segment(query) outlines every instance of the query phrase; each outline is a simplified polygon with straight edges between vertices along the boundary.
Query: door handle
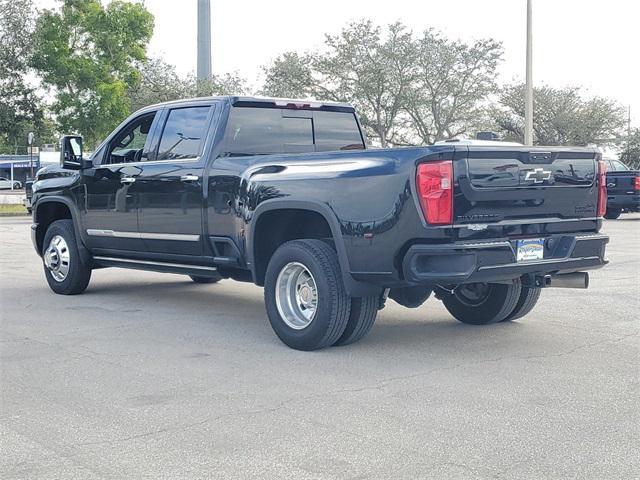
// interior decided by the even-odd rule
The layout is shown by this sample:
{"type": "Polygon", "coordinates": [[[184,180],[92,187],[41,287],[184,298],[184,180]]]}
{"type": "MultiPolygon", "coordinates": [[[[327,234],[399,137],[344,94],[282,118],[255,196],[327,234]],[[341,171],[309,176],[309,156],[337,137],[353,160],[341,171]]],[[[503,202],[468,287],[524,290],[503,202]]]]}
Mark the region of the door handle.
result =
{"type": "Polygon", "coordinates": [[[131,184],[135,182],[136,181],[135,177],[122,177],[120,180],[121,183],[126,184],[131,184]]]}
{"type": "Polygon", "coordinates": [[[199,180],[199,177],[196,175],[192,175],[188,174],[190,175],[184,175],[180,177],[180,180],[183,182],[194,182],[199,180]]]}

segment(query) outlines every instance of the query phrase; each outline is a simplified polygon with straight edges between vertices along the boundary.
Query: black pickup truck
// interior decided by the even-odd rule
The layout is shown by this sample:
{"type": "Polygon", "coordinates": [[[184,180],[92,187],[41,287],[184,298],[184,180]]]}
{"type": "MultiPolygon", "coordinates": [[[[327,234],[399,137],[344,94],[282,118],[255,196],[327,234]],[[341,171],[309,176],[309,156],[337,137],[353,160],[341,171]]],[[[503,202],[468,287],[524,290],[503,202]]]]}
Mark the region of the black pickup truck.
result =
{"type": "Polygon", "coordinates": [[[267,315],[276,334],[290,347],[306,350],[353,343],[367,334],[388,297],[403,305],[417,308],[433,293],[459,321],[475,325],[514,320],[530,312],[544,287],[588,287],[588,270],[603,266],[607,237],[599,234],[607,198],[603,163],[595,150],[574,148],[483,147],[451,145],[387,149],[370,149],[354,109],[346,104],[239,97],[215,97],[174,102],[148,107],[127,118],[87,159],[83,158],[81,137],[67,136],[61,140],[61,165],[40,170],[33,186],[33,243],[43,259],[45,276],[51,289],[58,294],[79,294],[87,288],[93,268],[120,267],[184,274],[198,283],[214,283],[226,277],[263,286],[267,315]]]}
{"type": "Polygon", "coordinates": [[[605,162],[607,169],[606,175],[608,200],[607,201],[607,209],[604,217],[608,219],[617,219],[624,212],[640,212],[640,171],[633,170],[620,161],[606,159],[605,162]]]}

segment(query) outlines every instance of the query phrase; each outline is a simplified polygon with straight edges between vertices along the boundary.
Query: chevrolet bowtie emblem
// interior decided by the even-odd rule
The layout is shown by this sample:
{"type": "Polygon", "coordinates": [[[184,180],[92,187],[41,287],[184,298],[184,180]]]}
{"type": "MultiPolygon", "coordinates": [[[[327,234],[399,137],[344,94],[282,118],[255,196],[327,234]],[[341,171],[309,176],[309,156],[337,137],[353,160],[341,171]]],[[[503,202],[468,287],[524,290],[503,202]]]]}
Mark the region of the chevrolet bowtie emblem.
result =
{"type": "Polygon", "coordinates": [[[525,181],[533,181],[533,183],[542,183],[546,180],[549,180],[551,177],[551,171],[547,171],[542,168],[537,168],[527,172],[525,177],[525,181]]]}

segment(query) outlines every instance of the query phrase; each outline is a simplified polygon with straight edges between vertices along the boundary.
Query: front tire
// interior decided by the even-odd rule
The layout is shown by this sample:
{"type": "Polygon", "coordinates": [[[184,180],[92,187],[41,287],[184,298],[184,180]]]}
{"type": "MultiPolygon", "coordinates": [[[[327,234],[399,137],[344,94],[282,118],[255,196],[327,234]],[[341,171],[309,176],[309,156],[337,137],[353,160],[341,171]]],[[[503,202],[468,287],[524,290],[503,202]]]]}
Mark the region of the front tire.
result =
{"type": "Polygon", "coordinates": [[[604,216],[605,219],[618,219],[622,212],[622,209],[617,209],[611,208],[606,210],[606,212],[604,216]]]}
{"type": "Polygon", "coordinates": [[[519,280],[509,284],[479,283],[459,285],[453,292],[445,294],[442,298],[443,303],[446,308],[455,318],[463,323],[475,325],[484,325],[496,323],[504,320],[514,311],[520,297],[522,287],[519,280]]]}
{"type": "Polygon", "coordinates": [[[46,231],[43,244],[43,257],[45,276],[50,287],[55,293],[65,295],[73,295],[81,293],[87,288],[91,277],[91,267],[80,255],[75,235],[73,221],[68,219],[54,221],[46,231]]]}
{"type": "Polygon", "coordinates": [[[279,247],[271,258],[266,271],[264,294],[268,318],[275,333],[287,346],[298,350],[311,351],[331,346],[341,338],[349,321],[351,302],[346,292],[336,252],[328,245],[320,240],[310,239],[289,241],[279,247]]]}

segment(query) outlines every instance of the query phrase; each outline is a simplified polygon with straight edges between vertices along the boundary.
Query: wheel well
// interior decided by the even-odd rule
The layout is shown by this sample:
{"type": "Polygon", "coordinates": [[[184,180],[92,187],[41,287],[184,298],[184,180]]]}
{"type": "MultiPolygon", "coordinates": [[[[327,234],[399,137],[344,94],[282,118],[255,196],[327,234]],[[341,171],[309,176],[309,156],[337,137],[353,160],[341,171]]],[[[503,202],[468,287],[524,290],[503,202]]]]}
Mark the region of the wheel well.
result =
{"type": "Polygon", "coordinates": [[[37,206],[35,218],[35,222],[38,226],[36,232],[36,241],[39,253],[41,252],[46,232],[52,222],[63,219],[72,219],[72,215],[68,206],[61,202],[46,202],[37,206]]]}
{"type": "Polygon", "coordinates": [[[318,239],[329,240],[333,246],[333,237],[329,224],[323,215],[315,211],[298,209],[279,209],[266,212],[259,216],[253,233],[255,280],[258,285],[264,285],[266,270],[271,257],[278,247],[288,241],[298,239],[318,239]]]}

